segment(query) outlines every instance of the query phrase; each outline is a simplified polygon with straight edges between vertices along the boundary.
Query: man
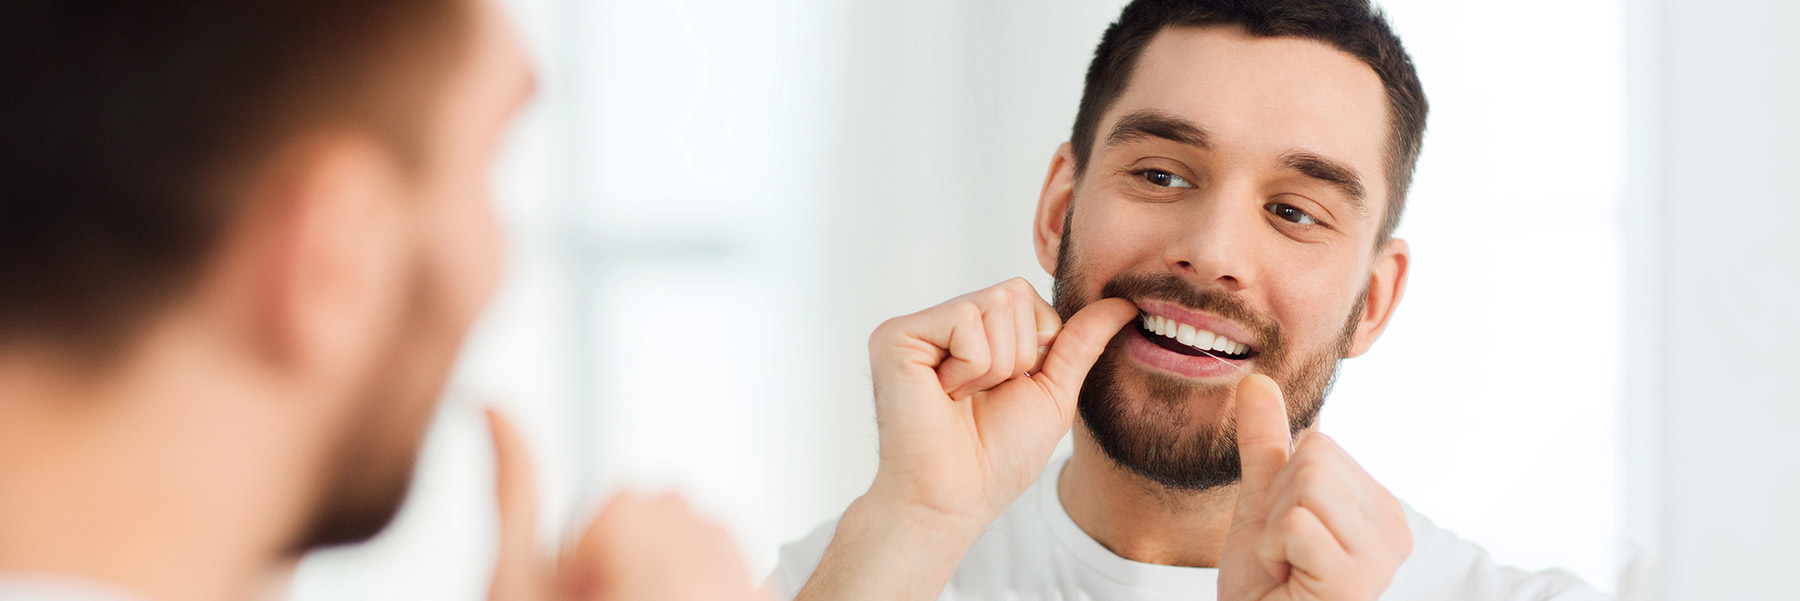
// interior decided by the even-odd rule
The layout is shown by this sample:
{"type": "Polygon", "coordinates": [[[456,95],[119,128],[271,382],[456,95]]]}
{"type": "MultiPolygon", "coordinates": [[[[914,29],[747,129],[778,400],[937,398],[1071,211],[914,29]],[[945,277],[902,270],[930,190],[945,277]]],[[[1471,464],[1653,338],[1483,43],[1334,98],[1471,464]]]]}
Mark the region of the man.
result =
{"type": "Polygon", "coordinates": [[[836,522],[785,548],[771,586],[799,599],[1316,599],[1323,600],[1572,599],[1598,594],[1563,572],[1528,573],[1495,565],[1483,552],[1408,510],[1313,424],[1340,360],[1367,352],[1388,324],[1405,288],[1410,251],[1393,236],[1423,137],[1426,103],[1412,63],[1382,17],[1364,0],[1137,0],[1104,35],[1093,60],[1071,139],[1052,158],[1033,227],[1039,263],[1055,277],[1054,309],[1019,279],[883,324],[869,340],[880,437],[880,468],[873,484],[836,522]],[[1050,462],[1053,445],[1074,424],[1074,455],[1050,462]]]}
{"type": "MultiPolygon", "coordinates": [[[[500,243],[487,191],[487,166],[510,116],[530,94],[532,78],[521,49],[491,0],[222,0],[57,2],[24,0],[0,11],[0,291],[0,599],[116,599],[205,601],[247,598],[310,549],[368,539],[392,519],[406,493],[416,454],[462,338],[496,283],[500,243]]],[[[720,528],[698,522],[678,501],[624,497],[611,504],[556,563],[538,557],[529,471],[517,434],[493,416],[502,529],[494,599],[723,599],[748,594],[748,576],[720,528]]]]}

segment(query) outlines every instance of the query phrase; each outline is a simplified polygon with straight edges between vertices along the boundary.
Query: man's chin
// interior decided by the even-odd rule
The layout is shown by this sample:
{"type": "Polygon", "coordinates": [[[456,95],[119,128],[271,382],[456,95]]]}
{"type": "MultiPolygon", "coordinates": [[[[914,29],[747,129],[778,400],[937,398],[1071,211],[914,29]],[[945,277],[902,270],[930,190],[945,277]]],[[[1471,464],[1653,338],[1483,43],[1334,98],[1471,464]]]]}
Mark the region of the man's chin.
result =
{"type": "Polygon", "coordinates": [[[1237,483],[1240,471],[1235,435],[1225,414],[1233,388],[1224,383],[1209,383],[1144,369],[1125,356],[1102,357],[1083,386],[1077,409],[1087,433],[1110,460],[1131,472],[1164,487],[1184,491],[1204,491],[1237,483]]]}

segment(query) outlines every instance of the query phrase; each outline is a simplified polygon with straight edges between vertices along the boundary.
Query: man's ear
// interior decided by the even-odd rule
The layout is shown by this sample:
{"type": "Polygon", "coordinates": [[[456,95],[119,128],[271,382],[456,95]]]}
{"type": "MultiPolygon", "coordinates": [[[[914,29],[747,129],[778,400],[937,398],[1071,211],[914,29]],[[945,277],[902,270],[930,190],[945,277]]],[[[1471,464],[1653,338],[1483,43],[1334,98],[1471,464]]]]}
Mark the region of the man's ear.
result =
{"type": "Polygon", "coordinates": [[[1055,272],[1061,244],[1076,177],[1071,143],[1065,142],[1058,147],[1052,158],[1040,196],[1033,224],[1033,239],[1040,266],[1052,276],[1058,276],[1055,272]]]}
{"type": "Polygon", "coordinates": [[[249,229],[265,239],[251,242],[251,277],[258,281],[253,319],[259,344],[277,363],[304,371],[308,377],[328,377],[359,364],[392,323],[402,272],[403,225],[400,172],[389,150],[367,136],[343,135],[303,141],[280,154],[262,181],[253,186],[257,224],[249,229]]]}
{"type": "Polygon", "coordinates": [[[1367,351],[1384,331],[1405,292],[1410,261],[1410,248],[1404,239],[1394,238],[1383,244],[1375,259],[1368,284],[1368,295],[1352,338],[1349,357],[1359,356],[1367,351]]]}

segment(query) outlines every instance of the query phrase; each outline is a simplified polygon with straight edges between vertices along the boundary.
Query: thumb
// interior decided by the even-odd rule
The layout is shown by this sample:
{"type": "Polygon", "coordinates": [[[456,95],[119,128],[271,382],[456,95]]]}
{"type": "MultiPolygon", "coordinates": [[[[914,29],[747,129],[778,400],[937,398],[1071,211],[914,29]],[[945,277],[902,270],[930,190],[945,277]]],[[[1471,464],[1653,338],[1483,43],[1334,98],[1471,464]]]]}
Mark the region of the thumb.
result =
{"type": "Polygon", "coordinates": [[[499,530],[498,551],[490,593],[491,601],[541,601],[547,598],[544,593],[535,543],[536,517],[536,496],[532,471],[525,443],[516,429],[491,406],[485,412],[493,442],[499,530]]]}
{"type": "Polygon", "coordinates": [[[1235,394],[1237,437],[1242,473],[1242,480],[1239,493],[1239,508],[1245,508],[1246,500],[1255,501],[1267,489],[1281,468],[1287,463],[1291,450],[1290,426],[1282,393],[1274,381],[1263,374],[1251,374],[1240,381],[1235,394]]]}
{"type": "Polygon", "coordinates": [[[1106,298],[1089,304],[1070,318],[1056,335],[1040,371],[1032,376],[1053,398],[1066,415],[1072,420],[1074,404],[1080,389],[1089,371],[1115,335],[1140,312],[1132,302],[1118,298],[1106,298]]]}

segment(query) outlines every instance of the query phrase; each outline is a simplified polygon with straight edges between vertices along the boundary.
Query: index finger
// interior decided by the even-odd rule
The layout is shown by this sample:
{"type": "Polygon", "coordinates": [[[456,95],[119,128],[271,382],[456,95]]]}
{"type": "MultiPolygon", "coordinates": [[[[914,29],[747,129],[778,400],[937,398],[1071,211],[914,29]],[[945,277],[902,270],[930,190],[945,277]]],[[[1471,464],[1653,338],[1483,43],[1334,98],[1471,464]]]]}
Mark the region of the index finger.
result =
{"type": "Polygon", "coordinates": [[[514,427],[492,407],[485,410],[494,448],[496,496],[499,522],[498,552],[489,597],[495,601],[536,601],[544,597],[538,572],[535,542],[536,508],[534,479],[524,440],[514,427]]]}

